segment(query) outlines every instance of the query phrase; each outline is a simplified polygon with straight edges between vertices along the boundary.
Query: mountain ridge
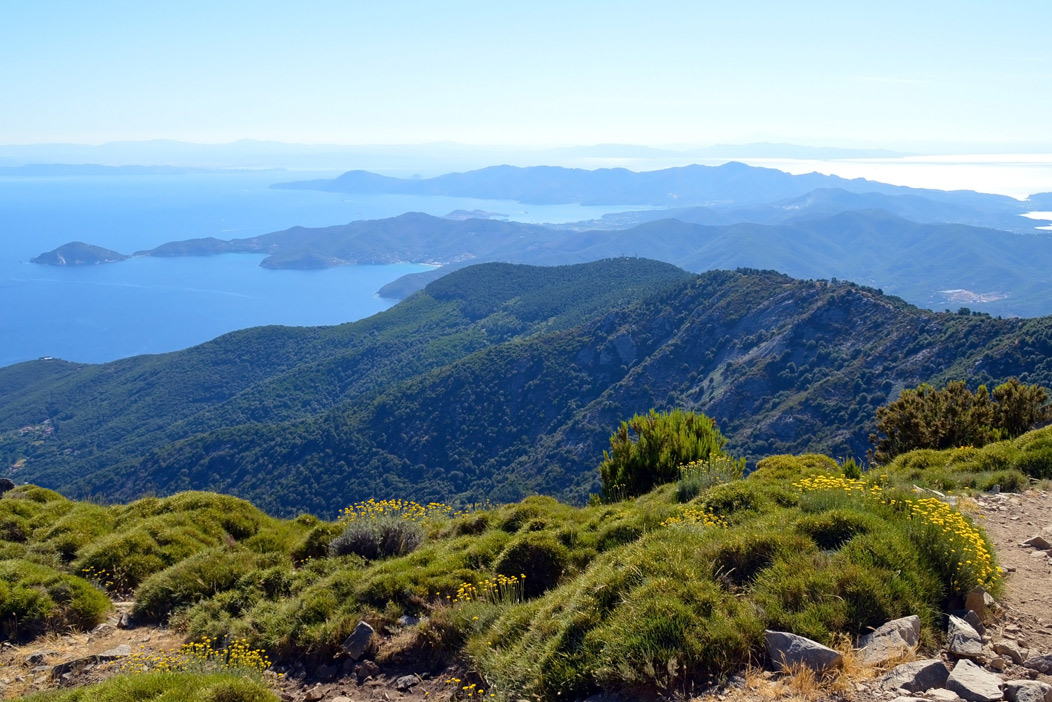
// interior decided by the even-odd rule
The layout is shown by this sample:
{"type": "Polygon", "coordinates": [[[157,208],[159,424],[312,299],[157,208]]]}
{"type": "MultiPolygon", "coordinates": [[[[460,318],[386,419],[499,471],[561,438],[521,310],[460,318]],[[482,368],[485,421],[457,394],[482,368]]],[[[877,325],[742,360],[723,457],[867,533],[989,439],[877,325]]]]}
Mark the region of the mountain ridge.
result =
{"type": "Polygon", "coordinates": [[[383,314],[342,327],[304,330],[265,328],[229,335],[185,352],[72,369],[39,361],[0,370],[0,387],[24,388],[0,404],[0,456],[24,478],[102,499],[121,499],[151,491],[164,494],[190,488],[217,489],[253,499],[274,513],[331,513],[356,495],[398,494],[422,501],[443,497],[512,500],[535,491],[580,501],[596,488],[594,463],[614,425],[634,412],[680,406],[714,415],[736,452],[748,456],[813,450],[856,457],[864,453],[876,408],[905,387],[957,377],[991,384],[1017,375],[1027,382],[1052,385],[1052,319],[1015,320],[930,312],[854,284],[795,280],[770,271],[713,271],[695,277],[655,262],[621,259],[558,269],[490,264],[469,267],[441,279],[383,314]],[[611,282],[637,278],[647,269],[651,278],[629,296],[611,282]],[[39,427],[46,418],[52,429],[15,437],[20,427],[39,427]],[[268,359],[270,345],[277,352],[268,371],[252,358],[268,359]],[[239,368],[254,368],[257,377],[238,378],[239,368]],[[48,374],[36,387],[25,377],[48,374]]]}

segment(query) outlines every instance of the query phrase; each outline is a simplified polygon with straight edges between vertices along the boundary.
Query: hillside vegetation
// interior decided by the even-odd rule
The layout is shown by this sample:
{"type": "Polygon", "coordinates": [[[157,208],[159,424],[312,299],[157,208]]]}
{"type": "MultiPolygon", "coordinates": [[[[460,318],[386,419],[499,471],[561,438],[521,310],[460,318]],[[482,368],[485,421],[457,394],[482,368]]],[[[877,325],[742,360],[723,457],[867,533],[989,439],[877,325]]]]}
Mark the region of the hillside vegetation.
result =
{"type": "MultiPolygon", "coordinates": [[[[979,583],[998,593],[1000,574],[983,532],[950,506],[902,488],[919,472],[958,461],[956,451],[907,453],[884,471],[852,480],[835,461],[822,455],[769,456],[745,479],[730,458],[716,450],[635,499],[576,508],[542,496],[500,506],[451,507],[394,500],[357,502],[331,522],[304,515],[291,520],[275,519],[239,499],[207,493],[189,493],[106,507],[67,499],[32,485],[13,489],[1,498],[3,566],[11,574],[0,594],[8,636],[21,640],[59,627],[90,628],[106,609],[94,605],[102,592],[135,594],[134,617],[140,622],[168,623],[195,641],[242,637],[277,661],[301,661],[309,669],[330,663],[361,619],[381,632],[369,655],[382,665],[398,663],[436,671],[453,657],[470,662],[486,689],[503,699],[580,697],[600,689],[648,694],[681,690],[734,671],[761,654],[764,628],[787,630],[830,644],[841,644],[894,617],[920,615],[925,644],[936,644],[938,611],[979,583]],[[74,582],[73,595],[36,619],[25,614],[26,602],[13,596],[18,589],[41,592],[34,579],[44,572],[74,582]],[[361,548],[394,531],[404,536],[370,552],[361,548]],[[66,615],[75,607],[95,614],[78,621],[66,615]]],[[[1012,470],[1048,465],[1052,427],[976,452],[1008,456],[1012,470]]],[[[977,476],[996,473],[1005,464],[979,459],[974,451],[970,470],[977,476]]]]}
{"type": "Polygon", "coordinates": [[[642,408],[699,410],[714,418],[734,454],[755,459],[763,455],[817,451],[841,457],[866,455],[876,410],[905,388],[957,379],[994,386],[1011,377],[1052,387],[1052,319],[1022,320],[927,312],[869,289],[845,283],[794,280],[768,271],[714,271],[697,277],[656,261],[619,259],[551,269],[495,264],[469,267],[441,279],[390,310],[358,323],[327,328],[263,328],[234,333],[186,351],[89,366],[42,360],[0,369],[0,458],[16,478],[83,495],[129,500],[150,492],[164,495],[187,489],[214,489],[252,499],[268,512],[290,516],[304,510],[326,516],[376,490],[420,501],[514,501],[533,491],[580,501],[599,490],[596,466],[611,427],[642,408]]]}

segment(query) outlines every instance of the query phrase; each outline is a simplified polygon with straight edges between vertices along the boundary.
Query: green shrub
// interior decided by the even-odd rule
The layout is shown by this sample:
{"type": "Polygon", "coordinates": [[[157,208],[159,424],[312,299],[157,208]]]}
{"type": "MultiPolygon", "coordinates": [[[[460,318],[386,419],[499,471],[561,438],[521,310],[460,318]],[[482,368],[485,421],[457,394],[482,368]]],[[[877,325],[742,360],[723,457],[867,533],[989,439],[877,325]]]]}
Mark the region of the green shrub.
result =
{"type": "Polygon", "coordinates": [[[137,589],[133,613],[135,617],[146,621],[163,622],[172,611],[232,588],[243,577],[249,574],[260,576],[260,570],[275,563],[275,557],[253,553],[245,550],[231,550],[226,547],[218,547],[197,553],[182,560],[174,565],[147,578],[137,589]]]}
{"type": "Polygon", "coordinates": [[[301,563],[310,559],[323,558],[329,556],[329,547],[333,540],[343,532],[344,526],[336,522],[321,522],[311,528],[291,550],[290,556],[294,562],[301,563]]]}
{"type": "Polygon", "coordinates": [[[737,460],[725,455],[717,455],[706,460],[694,461],[682,466],[676,492],[678,501],[682,503],[690,501],[712,486],[740,480],[743,476],[745,465],[745,459],[737,460]]]}
{"type": "Polygon", "coordinates": [[[702,496],[701,501],[705,508],[716,516],[727,518],[744,511],[753,512],[759,512],[769,503],[764,493],[764,486],[756,480],[744,480],[731,483],[717,485],[709,490],[702,496]]]}
{"type": "Polygon", "coordinates": [[[564,572],[568,563],[569,555],[567,548],[550,535],[543,533],[530,532],[514,540],[497,558],[493,566],[496,572],[507,577],[518,577],[525,575],[525,597],[537,596],[555,586],[564,572]]]}
{"type": "Polygon", "coordinates": [[[69,629],[80,630],[91,629],[102,621],[111,606],[109,599],[84,579],[62,573],[52,568],[23,560],[0,561],[0,635],[5,639],[25,641],[46,632],[62,632],[69,629]]]}
{"type": "Polygon", "coordinates": [[[22,699],[28,702],[278,702],[278,697],[267,688],[265,684],[228,673],[202,674],[183,672],[150,672],[143,674],[120,675],[98,684],[68,689],[57,689],[28,696],[22,699]]]}
{"type": "Polygon", "coordinates": [[[652,409],[648,415],[636,415],[622,424],[610,438],[610,452],[604,451],[604,459],[599,468],[605,498],[612,499],[642,495],[657,485],[673,482],[679,479],[679,466],[721,455],[726,441],[712,419],[704,415],[675,410],[669,413],[659,413],[652,409]]]}
{"type": "Polygon", "coordinates": [[[838,549],[857,535],[868,533],[882,526],[880,520],[868,513],[852,509],[833,509],[822,513],[804,515],[796,522],[795,527],[797,531],[810,537],[820,548],[828,550],[838,549]]]}
{"type": "Polygon", "coordinates": [[[769,456],[759,460],[754,471],[748,476],[751,480],[776,482],[781,481],[793,481],[810,475],[836,472],[840,470],[835,460],[826,456],[818,454],[804,454],[800,455],[779,455],[769,456]]]}
{"type": "Polygon", "coordinates": [[[424,528],[417,523],[395,516],[383,516],[373,518],[355,519],[347,523],[342,533],[329,543],[329,555],[340,556],[354,554],[370,560],[400,556],[415,550],[424,539],[424,528]]]}

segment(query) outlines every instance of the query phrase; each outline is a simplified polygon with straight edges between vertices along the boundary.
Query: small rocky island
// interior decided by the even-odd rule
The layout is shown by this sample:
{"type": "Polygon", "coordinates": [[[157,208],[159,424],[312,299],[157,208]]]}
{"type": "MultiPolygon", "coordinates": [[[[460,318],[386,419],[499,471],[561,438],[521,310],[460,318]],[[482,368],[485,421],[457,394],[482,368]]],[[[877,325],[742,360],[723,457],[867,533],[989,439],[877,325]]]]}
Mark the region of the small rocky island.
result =
{"type": "Polygon", "coordinates": [[[49,252],[44,253],[31,259],[31,263],[56,266],[81,266],[120,262],[126,260],[129,256],[98,246],[81,242],[69,242],[49,252]]]}

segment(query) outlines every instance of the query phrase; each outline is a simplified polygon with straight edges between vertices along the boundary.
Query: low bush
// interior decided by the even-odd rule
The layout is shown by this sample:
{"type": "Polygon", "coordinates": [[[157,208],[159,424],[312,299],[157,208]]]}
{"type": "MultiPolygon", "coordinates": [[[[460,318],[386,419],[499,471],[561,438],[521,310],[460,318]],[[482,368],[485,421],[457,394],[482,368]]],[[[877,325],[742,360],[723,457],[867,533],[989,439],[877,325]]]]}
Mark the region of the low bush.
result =
{"type": "Polygon", "coordinates": [[[111,607],[109,599],[99,590],[81,578],[60,572],[52,568],[23,560],[0,561],[0,637],[6,640],[25,641],[47,632],[64,632],[68,630],[88,630],[102,622],[111,607]]]}
{"type": "Polygon", "coordinates": [[[342,533],[329,543],[329,554],[336,556],[353,554],[371,560],[404,555],[416,549],[424,539],[425,534],[421,525],[396,516],[388,517],[383,516],[374,518],[353,520],[346,524],[342,533]]]}
{"type": "Polygon", "coordinates": [[[150,672],[142,674],[118,676],[102,683],[69,689],[59,689],[27,696],[24,702],[278,702],[279,698],[262,683],[246,679],[230,673],[216,674],[200,674],[188,672],[150,672]]]}
{"type": "Polygon", "coordinates": [[[525,577],[524,593],[527,598],[541,594],[555,586],[565,571],[569,560],[569,553],[566,547],[550,535],[543,533],[527,533],[507,546],[492,565],[496,573],[508,577],[525,577]]]}

